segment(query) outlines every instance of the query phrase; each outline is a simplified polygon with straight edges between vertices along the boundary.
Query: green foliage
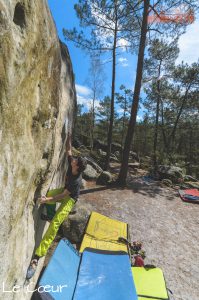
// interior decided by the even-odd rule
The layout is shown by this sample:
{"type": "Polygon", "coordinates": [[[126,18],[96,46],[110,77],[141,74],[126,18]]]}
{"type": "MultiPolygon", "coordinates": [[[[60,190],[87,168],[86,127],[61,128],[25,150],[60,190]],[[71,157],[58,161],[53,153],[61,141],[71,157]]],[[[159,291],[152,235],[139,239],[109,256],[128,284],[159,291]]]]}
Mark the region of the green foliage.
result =
{"type": "MultiPolygon", "coordinates": [[[[175,67],[175,62],[179,52],[177,44],[179,35],[185,30],[187,24],[175,23],[155,23],[147,25],[147,35],[150,31],[146,42],[149,46],[148,51],[148,56],[144,63],[144,74],[142,82],[147,96],[143,103],[146,110],[146,115],[143,121],[134,126],[134,121],[130,123],[128,139],[134,143],[133,147],[140,155],[156,157],[158,163],[165,162],[172,163],[177,162],[191,165],[198,161],[199,137],[199,128],[198,119],[199,103],[198,99],[199,93],[199,63],[195,63],[190,66],[183,63],[175,67]],[[174,38],[169,43],[166,37],[168,36],[174,38]]],[[[120,0],[112,1],[101,0],[89,1],[79,0],[75,7],[76,12],[83,30],[78,32],[76,28],[69,30],[64,29],[65,38],[72,41],[79,47],[87,51],[95,57],[95,52],[112,51],[113,65],[122,39],[126,41],[127,49],[135,52],[142,40],[141,27],[144,1],[124,1],[120,0]]],[[[92,125],[94,137],[106,141],[110,124],[112,119],[114,123],[112,135],[114,141],[123,145],[127,130],[130,114],[130,107],[133,96],[139,106],[140,90],[136,89],[140,84],[142,73],[141,68],[137,68],[137,79],[134,95],[124,85],[120,87],[120,92],[115,94],[115,70],[113,67],[112,83],[111,97],[107,96],[101,101],[99,110],[95,114],[94,110],[87,113],[82,114],[80,106],[77,119],[79,134],[91,139],[92,125]],[[114,111],[114,100],[115,96],[121,112],[117,115],[114,111]]],[[[158,1],[154,7],[151,2],[150,12],[156,14],[160,13],[163,7],[168,11],[177,9],[184,1],[175,1],[171,0],[165,1],[158,1]]],[[[186,1],[187,12],[191,9],[198,9],[197,0],[186,1]]],[[[133,112],[133,119],[136,120],[137,106],[133,112]]],[[[145,50],[145,43],[143,43],[139,54],[145,50]]],[[[93,84],[95,81],[95,75],[91,74],[93,84]]]]}

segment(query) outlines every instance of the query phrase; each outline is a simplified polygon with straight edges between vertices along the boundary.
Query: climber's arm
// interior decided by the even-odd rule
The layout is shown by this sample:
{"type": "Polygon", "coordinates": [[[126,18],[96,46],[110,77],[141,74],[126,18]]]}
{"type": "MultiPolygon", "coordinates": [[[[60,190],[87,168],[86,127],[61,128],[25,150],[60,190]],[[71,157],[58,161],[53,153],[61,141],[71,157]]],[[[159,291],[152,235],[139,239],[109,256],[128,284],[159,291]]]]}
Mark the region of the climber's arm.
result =
{"type": "Polygon", "coordinates": [[[66,189],[65,188],[64,192],[55,196],[49,197],[44,196],[40,198],[39,199],[39,200],[41,204],[48,203],[52,203],[53,201],[53,203],[61,200],[65,198],[65,197],[70,195],[70,192],[66,189]]]}
{"type": "Polygon", "coordinates": [[[68,133],[68,135],[66,143],[66,152],[67,156],[72,156],[72,146],[71,137],[71,133],[68,133]]]}

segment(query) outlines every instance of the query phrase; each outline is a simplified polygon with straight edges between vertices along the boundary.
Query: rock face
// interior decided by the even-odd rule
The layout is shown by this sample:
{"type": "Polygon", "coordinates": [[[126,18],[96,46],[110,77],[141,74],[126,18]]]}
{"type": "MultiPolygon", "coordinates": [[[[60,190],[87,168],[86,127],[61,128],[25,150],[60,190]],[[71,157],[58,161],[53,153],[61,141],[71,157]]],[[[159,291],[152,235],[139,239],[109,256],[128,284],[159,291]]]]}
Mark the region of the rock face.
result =
{"type": "MultiPolygon", "coordinates": [[[[38,1],[26,0],[21,1],[13,0],[0,0],[0,150],[0,187],[2,192],[0,210],[1,215],[0,226],[1,230],[0,245],[0,289],[2,293],[2,283],[5,282],[5,289],[11,289],[16,285],[20,286],[19,291],[3,295],[3,299],[13,299],[28,300],[32,295],[22,289],[27,269],[35,246],[43,234],[45,223],[39,223],[39,215],[34,203],[34,198],[51,188],[63,184],[65,170],[67,166],[64,160],[64,144],[68,128],[68,122],[72,123],[76,99],[72,67],[66,46],[59,42],[53,20],[45,0],[38,1]]],[[[37,275],[33,278],[37,280],[37,275]]]]}
{"type": "Polygon", "coordinates": [[[82,206],[81,201],[76,203],[74,209],[74,213],[70,214],[68,218],[64,222],[62,225],[63,235],[73,243],[79,244],[81,243],[89,217],[92,211],[92,206],[84,203],[82,206]]]}

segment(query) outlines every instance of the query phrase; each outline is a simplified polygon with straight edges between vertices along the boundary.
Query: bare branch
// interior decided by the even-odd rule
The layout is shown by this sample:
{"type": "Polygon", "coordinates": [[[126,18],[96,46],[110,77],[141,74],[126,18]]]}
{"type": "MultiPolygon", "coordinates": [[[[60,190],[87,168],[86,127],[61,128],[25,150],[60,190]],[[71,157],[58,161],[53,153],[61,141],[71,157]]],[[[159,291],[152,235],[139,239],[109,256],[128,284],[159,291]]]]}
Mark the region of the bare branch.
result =
{"type": "Polygon", "coordinates": [[[162,34],[164,33],[159,30],[154,28],[152,28],[148,27],[148,31],[154,31],[160,33],[158,34],[162,34]]]}
{"type": "Polygon", "coordinates": [[[98,51],[109,51],[111,50],[112,52],[113,48],[109,47],[101,47],[95,48],[90,46],[90,47],[85,43],[80,42],[74,39],[71,39],[73,38],[67,36],[67,39],[73,42],[81,47],[89,50],[98,51]]]}

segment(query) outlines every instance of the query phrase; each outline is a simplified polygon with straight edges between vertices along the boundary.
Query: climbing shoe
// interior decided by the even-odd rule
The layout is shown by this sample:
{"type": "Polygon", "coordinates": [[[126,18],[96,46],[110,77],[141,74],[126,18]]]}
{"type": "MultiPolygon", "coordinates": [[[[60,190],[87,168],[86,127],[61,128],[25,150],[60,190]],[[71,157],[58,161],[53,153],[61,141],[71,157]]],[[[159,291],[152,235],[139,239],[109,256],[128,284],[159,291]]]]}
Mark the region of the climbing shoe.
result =
{"type": "Polygon", "coordinates": [[[53,218],[54,217],[50,217],[45,214],[41,213],[41,220],[51,222],[53,218]]]}
{"type": "Polygon", "coordinates": [[[32,259],[32,260],[28,268],[26,276],[26,280],[27,278],[28,280],[32,278],[35,273],[38,263],[38,259],[32,259]]]}

